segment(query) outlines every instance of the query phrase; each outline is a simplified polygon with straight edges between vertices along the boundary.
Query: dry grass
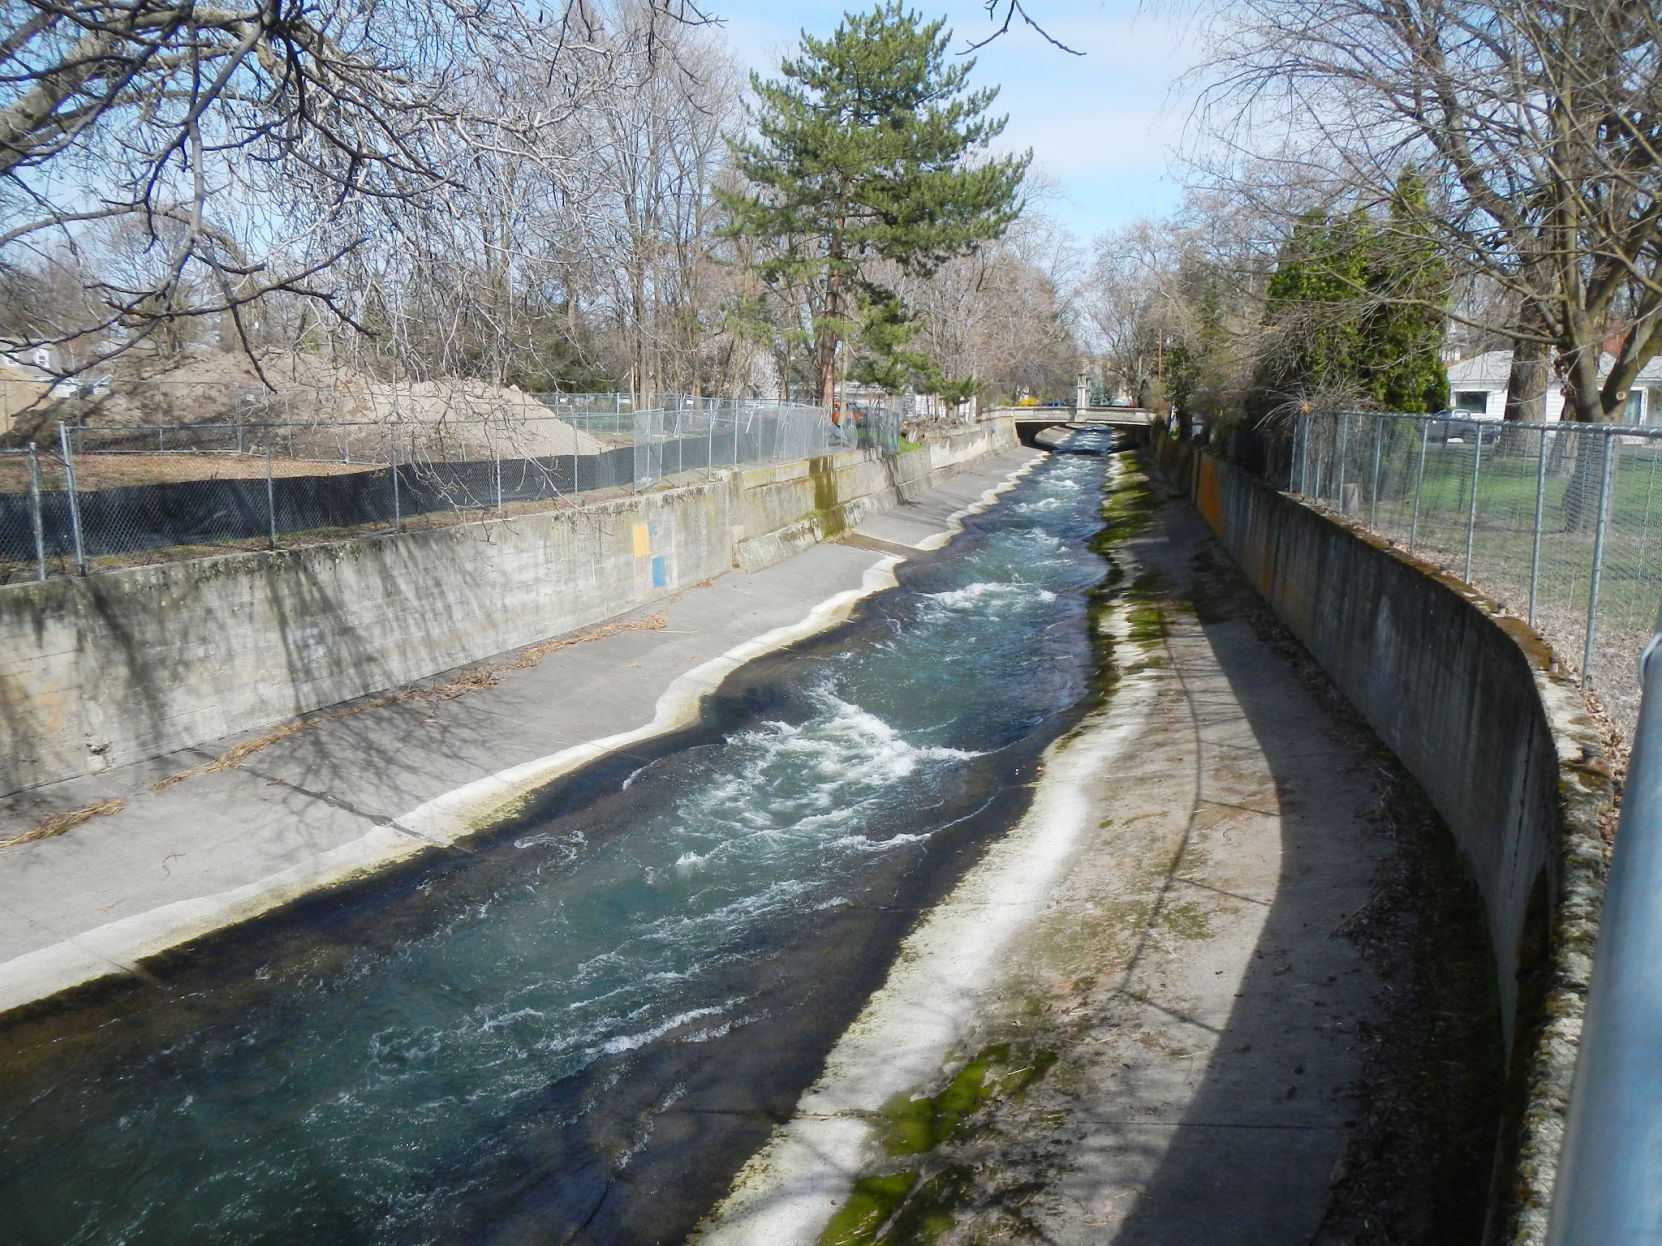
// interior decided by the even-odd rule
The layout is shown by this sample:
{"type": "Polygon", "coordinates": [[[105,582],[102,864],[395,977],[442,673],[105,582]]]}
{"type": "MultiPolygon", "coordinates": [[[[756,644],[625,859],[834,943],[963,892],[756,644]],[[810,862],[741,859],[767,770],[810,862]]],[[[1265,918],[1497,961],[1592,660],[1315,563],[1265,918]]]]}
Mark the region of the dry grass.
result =
{"type": "Polygon", "coordinates": [[[392,705],[423,700],[449,700],[469,691],[495,686],[506,672],[531,668],[549,654],[573,645],[600,639],[625,631],[661,630],[667,627],[667,607],[643,619],[601,625],[530,646],[504,662],[472,667],[445,684],[408,689],[344,706],[330,712],[288,722],[262,735],[240,743],[202,765],[171,775],[151,785],[151,792],[160,791],[191,778],[240,766],[247,758],[280,741],[329,723],[392,705]]]}
{"type": "Polygon", "coordinates": [[[44,817],[28,830],[0,840],[0,850],[60,835],[95,818],[116,813],[125,808],[126,802],[124,798],[110,798],[78,809],[51,814],[44,817]]]}

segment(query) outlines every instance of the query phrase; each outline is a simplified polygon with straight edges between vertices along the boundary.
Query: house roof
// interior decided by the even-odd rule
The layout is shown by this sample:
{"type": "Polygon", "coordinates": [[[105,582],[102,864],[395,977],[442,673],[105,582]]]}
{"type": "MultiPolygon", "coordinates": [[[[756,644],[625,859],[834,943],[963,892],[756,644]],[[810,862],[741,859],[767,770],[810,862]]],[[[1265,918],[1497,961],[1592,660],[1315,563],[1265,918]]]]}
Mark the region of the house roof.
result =
{"type": "MultiPolygon", "coordinates": [[[[1512,352],[1507,350],[1494,350],[1448,365],[1447,374],[1451,385],[1484,385],[1503,388],[1508,384],[1512,352]]],[[[1651,360],[1641,369],[1635,382],[1637,386],[1662,386],[1662,356],[1651,360]]],[[[1599,376],[1607,375],[1613,364],[1613,356],[1601,353],[1599,376]]],[[[1557,386],[1556,377],[1550,384],[1557,386]]]]}
{"type": "Polygon", "coordinates": [[[1471,383],[1497,383],[1504,386],[1508,380],[1512,352],[1496,350],[1483,353],[1468,359],[1450,364],[1446,370],[1450,384],[1471,383]]]}

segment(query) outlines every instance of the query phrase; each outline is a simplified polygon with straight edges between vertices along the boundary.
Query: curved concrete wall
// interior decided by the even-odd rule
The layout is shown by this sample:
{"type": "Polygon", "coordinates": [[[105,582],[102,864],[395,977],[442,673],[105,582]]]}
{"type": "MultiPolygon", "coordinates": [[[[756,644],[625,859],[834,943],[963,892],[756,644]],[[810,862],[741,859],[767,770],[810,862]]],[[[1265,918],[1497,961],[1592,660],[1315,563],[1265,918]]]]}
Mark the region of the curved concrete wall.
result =
{"type": "Polygon", "coordinates": [[[1013,424],[1000,420],[937,436],[923,449],[895,456],[861,450],[756,470],[578,509],[263,553],[236,554],[0,588],[0,795],[261,728],[319,708],[408,683],[627,612],[738,566],[754,570],[839,531],[868,511],[895,504],[962,463],[1016,446],[1013,424]]]}
{"type": "Polygon", "coordinates": [[[1468,860],[1484,900],[1513,1075],[1511,1113],[1492,1240],[1542,1241],[1595,937],[1605,862],[1596,819],[1613,797],[1598,735],[1574,686],[1553,672],[1550,651],[1531,631],[1459,582],[1189,446],[1156,438],[1152,452],[1168,477],[1185,486],[1210,527],[1276,613],[1423,787],[1468,860]]]}

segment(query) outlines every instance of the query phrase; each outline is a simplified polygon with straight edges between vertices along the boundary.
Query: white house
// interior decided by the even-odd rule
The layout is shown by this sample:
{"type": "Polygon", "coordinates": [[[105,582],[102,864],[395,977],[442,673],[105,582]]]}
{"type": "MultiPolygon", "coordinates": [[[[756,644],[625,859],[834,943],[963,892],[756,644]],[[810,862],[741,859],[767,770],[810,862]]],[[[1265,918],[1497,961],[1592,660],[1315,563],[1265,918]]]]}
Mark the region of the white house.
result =
{"type": "MultiPolygon", "coordinates": [[[[1499,420],[1503,415],[1511,358],[1511,351],[1491,351],[1447,365],[1451,408],[1499,420]]],[[[1654,359],[1641,370],[1629,394],[1627,408],[1620,422],[1626,424],[1662,425],[1662,359],[1654,359]]],[[[1562,418],[1564,398],[1561,384],[1555,378],[1550,380],[1545,399],[1544,420],[1551,422],[1562,418]]],[[[1612,356],[1603,355],[1598,375],[1606,377],[1613,362],[1612,356]]]]}

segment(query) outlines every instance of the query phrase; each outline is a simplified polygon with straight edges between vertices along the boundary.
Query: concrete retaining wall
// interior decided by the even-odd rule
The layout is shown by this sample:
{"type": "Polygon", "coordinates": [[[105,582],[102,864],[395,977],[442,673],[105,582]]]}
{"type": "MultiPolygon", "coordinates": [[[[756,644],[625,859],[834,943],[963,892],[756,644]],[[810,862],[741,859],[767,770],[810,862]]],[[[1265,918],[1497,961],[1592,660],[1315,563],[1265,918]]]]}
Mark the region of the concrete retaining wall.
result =
{"type": "Polygon", "coordinates": [[[1591,961],[1603,881],[1603,855],[1596,818],[1612,797],[1599,737],[1574,686],[1551,672],[1551,653],[1535,634],[1459,582],[1262,484],[1248,474],[1178,443],[1156,438],[1152,450],[1166,475],[1185,486],[1204,518],[1263,597],[1424,788],[1470,864],[1485,903],[1512,1072],[1510,1120],[1503,1146],[1491,1240],[1538,1241],[1542,1238],[1591,961]]]}
{"type": "Polygon", "coordinates": [[[737,566],[759,569],[925,488],[953,467],[1017,445],[1013,424],[1002,420],[938,436],[923,449],[895,456],[857,450],[573,510],[264,553],[230,555],[0,588],[0,795],[89,773],[281,722],[303,713],[430,676],[629,611],[737,566]]]}

